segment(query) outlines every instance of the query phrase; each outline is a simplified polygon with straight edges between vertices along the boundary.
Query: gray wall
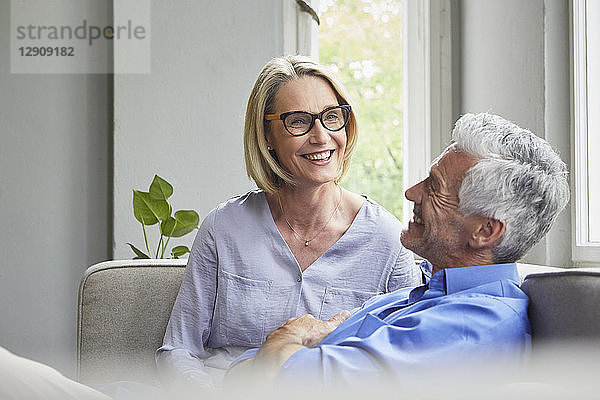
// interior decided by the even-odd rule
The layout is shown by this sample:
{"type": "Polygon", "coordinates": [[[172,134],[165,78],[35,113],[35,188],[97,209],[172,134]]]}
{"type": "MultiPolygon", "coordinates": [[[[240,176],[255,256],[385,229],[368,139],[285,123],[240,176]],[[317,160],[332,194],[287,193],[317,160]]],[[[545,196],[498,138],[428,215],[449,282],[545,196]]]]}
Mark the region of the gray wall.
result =
{"type": "Polygon", "coordinates": [[[461,61],[460,77],[462,97],[461,112],[479,112],[488,111],[506,116],[511,119],[539,134],[544,132],[544,19],[543,0],[464,0],[460,2],[461,22],[461,61]]]}
{"type": "MultiPolygon", "coordinates": [[[[244,173],[241,136],[245,103],[256,75],[265,62],[282,52],[282,1],[276,0],[255,2],[171,1],[152,1],[152,74],[114,75],[98,75],[19,75],[10,73],[10,58],[0,57],[0,193],[2,229],[0,235],[0,345],[18,354],[51,364],[72,377],[75,370],[75,335],[77,288],[82,273],[91,264],[112,258],[132,258],[124,242],[131,241],[142,247],[142,234],[131,210],[131,188],[146,190],[155,172],[174,184],[173,206],[177,209],[196,209],[203,216],[219,202],[252,186],[244,173]],[[115,123],[113,148],[113,114],[115,123]]],[[[10,1],[0,0],[0,53],[10,54],[10,1]]],[[[191,245],[192,235],[182,241],[191,245]]]]}
{"type": "Polygon", "coordinates": [[[80,277],[86,266],[109,258],[110,144],[110,123],[111,78],[105,75],[86,75],[10,74],[10,1],[2,0],[0,4],[0,169],[0,220],[2,224],[0,237],[0,345],[21,355],[56,365],[69,373],[73,373],[77,290],[80,277]]]}
{"type": "MultiPolygon", "coordinates": [[[[460,18],[460,113],[488,111],[502,115],[548,140],[560,153],[567,166],[570,162],[569,101],[569,16],[567,0],[461,0],[459,4],[460,18]]],[[[570,210],[568,206],[547,237],[529,252],[523,261],[558,266],[571,264],[570,219],[570,210]]]]}
{"type": "MultiPolygon", "coordinates": [[[[147,75],[115,75],[114,228],[114,258],[131,258],[131,251],[125,242],[133,242],[140,250],[144,245],[142,229],[132,214],[132,188],[146,191],[155,173],[174,185],[173,209],[196,209],[202,217],[219,203],[252,187],[245,173],[242,142],[243,122],[246,102],[257,74],[269,59],[282,53],[282,2],[278,0],[251,2],[189,2],[160,0],[152,2],[152,73],[147,75]]],[[[190,245],[193,235],[178,242],[190,245]]],[[[155,225],[149,231],[158,232],[155,225]]],[[[152,243],[158,243],[155,235],[152,243]]]]}

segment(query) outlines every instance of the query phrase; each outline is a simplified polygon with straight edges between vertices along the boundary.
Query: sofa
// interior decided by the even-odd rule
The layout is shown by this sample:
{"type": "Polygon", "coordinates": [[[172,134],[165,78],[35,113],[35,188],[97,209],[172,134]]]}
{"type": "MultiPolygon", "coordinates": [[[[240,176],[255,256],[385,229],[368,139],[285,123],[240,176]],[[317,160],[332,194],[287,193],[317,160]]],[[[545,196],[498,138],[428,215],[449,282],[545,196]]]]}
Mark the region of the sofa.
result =
{"type": "MultiPolygon", "coordinates": [[[[77,343],[77,375],[80,382],[88,384],[97,384],[124,380],[151,383],[157,383],[154,353],[161,343],[182,278],[186,263],[185,259],[169,260],[132,260],[103,262],[89,267],[81,279],[78,300],[77,343]]],[[[565,269],[527,264],[518,264],[523,289],[530,297],[529,315],[532,328],[532,343],[534,347],[557,340],[581,341],[596,340],[600,335],[600,269],[589,268],[565,269]]]]}

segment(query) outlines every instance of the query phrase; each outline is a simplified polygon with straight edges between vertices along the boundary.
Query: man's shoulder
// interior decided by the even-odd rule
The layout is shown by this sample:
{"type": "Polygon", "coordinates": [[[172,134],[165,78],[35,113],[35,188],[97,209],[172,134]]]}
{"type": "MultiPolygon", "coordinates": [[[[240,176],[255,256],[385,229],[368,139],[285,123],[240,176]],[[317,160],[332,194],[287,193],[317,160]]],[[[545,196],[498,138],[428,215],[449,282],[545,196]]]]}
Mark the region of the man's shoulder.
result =
{"type": "Polygon", "coordinates": [[[526,320],[529,300],[526,294],[511,280],[501,280],[483,284],[466,290],[446,295],[441,297],[436,307],[446,310],[456,310],[456,312],[460,312],[462,317],[470,320],[475,319],[481,319],[488,320],[487,324],[496,323],[503,323],[511,319],[522,321],[526,320]]]}
{"type": "Polygon", "coordinates": [[[394,304],[400,301],[407,300],[411,292],[416,287],[405,287],[394,291],[377,295],[372,297],[368,300],[362,305],[361,309],[372,309],[385,306],[394,304]]]}
{"type": "Polygon", "coordinates": [[[510,279],[504,279],[483,283],[477,286],[465,290],[454,294],[458,297],[462,296],[473,297],[490,298],[499,301],[505,301],[510,299],[523,300],[528,300],[527,296],[516,282],[510,279]]]}

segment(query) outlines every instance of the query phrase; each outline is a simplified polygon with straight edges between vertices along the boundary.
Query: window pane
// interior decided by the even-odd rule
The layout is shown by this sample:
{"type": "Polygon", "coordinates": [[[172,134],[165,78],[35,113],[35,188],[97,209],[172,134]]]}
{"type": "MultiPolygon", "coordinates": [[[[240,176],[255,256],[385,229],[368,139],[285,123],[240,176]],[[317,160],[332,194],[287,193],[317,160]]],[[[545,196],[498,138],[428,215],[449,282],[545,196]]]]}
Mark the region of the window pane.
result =
{"type": "Polygon", "coordinates": [[[358,119],[359,139],[350,170],[342,185],[352,191],[361,194],[366,194],[382,205],[399,218],[402,218],[402,87],[402,1],[338,0],[320,0],[321,24],[319,30],[319,54],[321,63],[332,67],[349,92],[358,119]]]}
{"type": "Polygon", "coordinates": [[[593,242],[600,242],[600,161],[598,155],[600,151],[600,117],[599,113],[600,107],[600,82],[598,75],[600,68],[600,2],[596,0],[588,0],[586,4],[587,72],[587,115],[588,157],[589,231],[589,239],[593,242]]]}

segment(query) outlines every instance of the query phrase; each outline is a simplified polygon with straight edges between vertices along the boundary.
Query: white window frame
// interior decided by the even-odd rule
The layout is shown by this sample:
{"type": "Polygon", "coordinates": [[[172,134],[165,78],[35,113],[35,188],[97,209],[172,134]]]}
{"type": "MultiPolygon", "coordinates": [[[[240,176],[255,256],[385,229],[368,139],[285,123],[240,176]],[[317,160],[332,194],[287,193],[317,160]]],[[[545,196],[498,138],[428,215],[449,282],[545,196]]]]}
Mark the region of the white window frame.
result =
{"type": "Polygon", "coordinates": [[[597,263],[600,259],[600,242],[592,242],[589,237],[589,223],[588,162],[588,145],[587,140],[588,136],[587,125],[588,118],[587,65],[586,12],[586,0],[573,0],[572,24],[573,28],[573,78],[572,82],[573,104],[573,129],[574,163],[573,218],[573,232],[572,251],[573,261],[578,264],[587,263],[597,263]]]}
{"type": "MultiPolygon", "coordinates": [[[[440,154],[442,150],[450,144],[452,127],[457,117],[458,91],[457,69],[453,66],[455,58],[451,25],[457,11],[455,2],[448,0],[404,0],[404,77],[403,163],[403,187],[404,191],[427,176],[432,158],[440,154]]],[[[404,198],[403,209],[403,219],[406,223],[412,216],[412,203],[404,198]]]]}
{"type": "MultiPolygon", "coordinates": [[[[458,115],[459,94],[458,70],[454,65],[457,58],[455,53],[456,43],[451,27],[452,21],[458,17],[457,2],[453,0],[404,0],[403,81],[404,86],[403,137],[403,189],[397,194],[402,197],[405,190],[426,177],[433,157],[439,155],[444,148],[450,144],[452,127],[458,115]]],[[[284,25],[283,46],[285,54],[306,54],[318,60],[318,27],[310,15],[301,11],[294,0],[284,0],[283,15],[284,25]]],[[[404,198],[403,211],[403,220],[408,221],[412,216],[412,204],[404,198]]],[[[318,9],[319,0],[307,1],[314,9],[318,9]]]]}
{"type": "MultiPolygon", "coordinates": [[[[308,56],[317,61],[319,57],[318,48],[318,26],[316,22],[310,14],[303,11],[295,0],[283,0],[282,7],[283,34],[282,55],[303,55],[308,56]]],[[[305,3],[314,10],[319,10],[319,0],[305,0],[305,3]]]]}

